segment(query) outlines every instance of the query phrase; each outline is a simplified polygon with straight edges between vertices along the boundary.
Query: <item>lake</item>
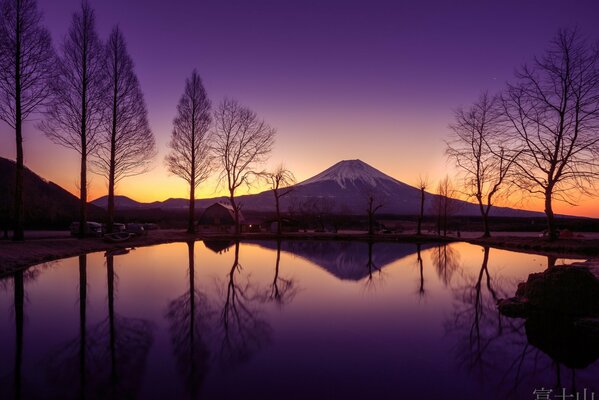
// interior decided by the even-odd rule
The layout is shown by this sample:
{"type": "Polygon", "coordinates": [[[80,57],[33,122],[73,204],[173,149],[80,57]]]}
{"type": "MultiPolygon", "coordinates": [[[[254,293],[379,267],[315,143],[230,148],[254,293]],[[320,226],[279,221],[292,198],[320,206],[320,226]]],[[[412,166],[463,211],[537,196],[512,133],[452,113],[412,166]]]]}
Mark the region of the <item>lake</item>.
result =
{"type": "Polygon", "coordinates": [[[149,246],[117,254],[93,253],[33,267],[0,281],[0,398],[49,399],[95,398],[310,399],[536,399],[533,390],[566,388],[567,393],[598,391],[599,363],[591,358],[582,365],[573,365],[552,330],[534,330],[521,319],[504,318],[496,311],[495,300],[513,296],[519,282],[525,281],[529,274],[545,270],[549,263],[567,263],[571,261],[457,243],[449,245],[310,241],[202,242],[149,246]]]}

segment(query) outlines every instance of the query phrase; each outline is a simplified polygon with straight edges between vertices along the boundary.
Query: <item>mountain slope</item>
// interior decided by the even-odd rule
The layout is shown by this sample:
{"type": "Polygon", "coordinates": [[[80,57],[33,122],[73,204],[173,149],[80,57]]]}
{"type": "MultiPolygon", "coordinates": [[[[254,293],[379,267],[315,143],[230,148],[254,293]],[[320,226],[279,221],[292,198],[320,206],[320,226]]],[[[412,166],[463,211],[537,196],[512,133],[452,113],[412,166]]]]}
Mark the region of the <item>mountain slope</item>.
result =
{"type": "MultiPolygon", "coordinates": [[[[362,215],[366,212],[368,195],[372,195],[383,204],[378,213],[405,215],[417,215],[420,204],[420,190],[385,174],[360,160],[343,160],[320,173],[291,187],[292,193],[281,198],[281,209],[285,211],[291,209],[298,210],[303,208],[320,209],[327,212],[362,215]]],[[[269,190],[258,194],[239,196],[238,200],[244,210],[269,212],[274,210],[274,194],[269,190]]],[[[169,199],[163,202],[140,203],[123,196],[117,202],[117,208],[187,208],[188,199],[169,199]]],[[[542,216],[541,213],[508,208],[494,207],[491,212],[491,216],[508,216],[513,217],[542,216]]],[[[454,199],[453,206],[459,215],[472,216],[480,215],[478,205],[454,199]]],[[[197,200],[196,207],[205,208],[217,201],[227,200],[223,197],[197,200]]],[[[437,195],[426,193],[425,208],[429,213],[437,195]]],[[[95,205],[106,207],[106,196],[93,201],[95,205]]]]}
{"type": "MultiPolygon", "coordinates": [[[[65,227],[72,221],[77,219],[79,214],[79,199],[75,196],[61,187],[41,177],[25,167],[24,178],[24,189],[25,223],[29,226],[44,226],[53,225],[65,227]]],[[[16,162],[0,157],[0,214],[6,215],[12,213],[14,198],[14,188],[16,169],[16,162]]],[[[105,212],[100,208],[90,204],[88,209],[89,219],[101,219],[105,212]]]]}

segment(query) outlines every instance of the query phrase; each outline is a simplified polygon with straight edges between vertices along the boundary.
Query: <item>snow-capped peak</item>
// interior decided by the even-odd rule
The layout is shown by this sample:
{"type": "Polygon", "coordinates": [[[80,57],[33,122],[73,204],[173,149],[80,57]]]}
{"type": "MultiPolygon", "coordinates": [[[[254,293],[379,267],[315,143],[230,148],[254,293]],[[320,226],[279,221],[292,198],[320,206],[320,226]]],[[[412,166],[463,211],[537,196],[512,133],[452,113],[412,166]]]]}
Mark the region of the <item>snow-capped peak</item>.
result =
{"type": "Polygon", "coordinates": [[[337,163],[319,174],[300,183],[297,185],[305,185],[318,182],[330,181],[334,181],[344,189],[348,183],[364,182],[374,187],[379,181],[383,180],[397,182],[395,179],[383,173],[357,158],[356,160],[344,160],[337,163]]]}

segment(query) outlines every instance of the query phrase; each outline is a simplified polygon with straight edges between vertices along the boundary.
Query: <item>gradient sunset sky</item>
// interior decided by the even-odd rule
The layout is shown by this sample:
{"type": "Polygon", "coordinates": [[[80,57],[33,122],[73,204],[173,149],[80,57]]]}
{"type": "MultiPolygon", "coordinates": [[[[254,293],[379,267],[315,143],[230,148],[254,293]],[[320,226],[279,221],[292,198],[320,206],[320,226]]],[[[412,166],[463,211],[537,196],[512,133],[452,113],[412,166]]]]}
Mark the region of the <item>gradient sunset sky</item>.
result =
{"type": "MultiPolygon", "coordinates": [[[[191,70],[197,67],[214,106],[225,96],[238,99],[279,130],[269,166],[283,162],[302,181],[343,159],[360,159],[407,184],[415,184],[419,175],[427,175],[434,181],[452,171],[444,156],[444,143],[455,107],[475,101],[481,90],[497,91],[512,77],[515,68],[541,54],[560,27],[577,27],[592,40],[599,40],[599,0],[541,1],[438,1],[220,0],[204,1],[92,0],[100,35],[105,38],[114,24],[119,24],[126,37],[147,102],[151,126],[156,136],[159,153],[152,172],[123,181],[116,191],[140,201],[163,200],[170,197],[186,197],[188,189],[180,178],[168,175],[163,162],[178,100],[191,70]]],[[[33,171],[76,193],[78,170],[77,153],[54,145],[29,123],[25,127],[25,163],[33,171]]],[[[46,26],[51,30],[56,49],[60,46],[79,0],[39,0],[46,26]]],[[[599,200],[583,200],[578,207],[558,205],[557,212],[599,217],[599,200]]],[[[4,123],[0,127],[0,156],[15,159],[14,133],[4,123]]],[[[91,176],[91,199],[106,194],[106,184],[100,176],[91,176]]],[[[213,180],[200,188],[201,197],[218,195],[213,180]]],[[[540,203],[533,201],[522,206],[542,210],[540,203]]]]}

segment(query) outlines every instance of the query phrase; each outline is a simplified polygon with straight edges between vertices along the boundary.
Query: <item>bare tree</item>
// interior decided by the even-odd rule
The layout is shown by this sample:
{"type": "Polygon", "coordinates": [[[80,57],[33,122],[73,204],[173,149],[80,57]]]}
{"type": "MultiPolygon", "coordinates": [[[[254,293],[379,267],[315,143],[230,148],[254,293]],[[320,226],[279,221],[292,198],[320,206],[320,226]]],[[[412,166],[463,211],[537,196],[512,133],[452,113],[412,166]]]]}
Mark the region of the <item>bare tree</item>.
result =
{"type": "Polygon", "coordinates": [[[110,91],[106,104],[106,116],[98,149],[97,159],[94,163],[99,173],[106,177],[108,181],[108,218],[107,231],[112,233],[114,220],[114,206],[115,187],[120,180],[146,172],[156,152],[155,140],[148,123],[148,115],[142,91],[134,69],[134,64],[128,52],[124,36],[119,28],[115,27],[110,34],[105,50],[105,72],[110,91]]]}
{"type": "Polygon", "coordinates": [[[285,168],[283,164],[280,164],[275,170],[266,174],[267,180],[269,181],[275,200],[277,223],[277,235],[281,234],[282,219],[280,209],[280,199],[285,196],[291,193],[293,189],[291,186],[296,182],[295,178],[292,172],[285,168]]]}
{"type": "Polygon", "coordinates": [[[441,181],[440,181],[437,187],[437,194],[433,201],[433,207],[437,220],[437,234],[440,235],[447,236],[448,228],[448,219],[458,210],[458,204],[453,197],[456,195],[456,191],[450,178],[447,176],[441,181]]]}
{"type": "Polygon", "coordinates": [[[455,122],[450,127],[452,134],[450,139],[447,143],[446,153],[460,170],[463,190],[469,198],[475,198],[479,206],[484,228],[483,237],[490,237],[489,214],[496,198],[506,193],[506,180],[515,160],[520,155],[518,151],[513,152],[506,150],[503,140],[502,114],[499,105],[499,98],[483,92],[477,101],[467,110],[460,108],[455,113],[455,122]]]}
{"type": "Polygon", "coordinates": [[[420,176],[418,182],[418,188],[420,191],[420,206],[418,219],[417,224],[417,235],[422,235],[422,224],[424,217],[425,191],[429,184],[427,177],[420,176]]]}
{"type": "Polygon", "coordinates": [[[368,234],[373,236],[374,232],[375,214],[384,205],[381,199],[372,192],[368,192],[366,196],[367,207],[368,225],[368,234]]]}
{"type": "Polygon", "coordinates": [[[523,152],[515,164],[518,172],[516,182],[519,188],[544,199],[549,237],[552,241],[557,238],[553,207],[554,200],[575,204],[580,196],[595,194],[595,185],[599,170],[599,46],[590,46],[577,30],[560,30],[542,58],[536,58],[531,66],[525,65],[516,74],[517,82],[509,86],[502,102],[505,114],[509,122],[511,145],[523,152]]]}
{"type": "Polygon", "coordinates": [[[81,161],[79,187],[80,196],[79,236],[84,237],[87,218],[87,196],[88,188],[87,171],[88,157],[94,153],[98,145],[102,128],[103,114],[105,103],[106,83],[104,67],[104,48],[96,32],[94,10],[84,1],[81,5],[81,10],[73,15],[72,23],[62,45],[62,53],[56,64],[57,76],[52,82],[53,100],[46,111],[46,118],[40,125],[41,130],[54,142],[79,153],[81,161]]]}
{"type": "Polygon", "coordinates": [[[169,171],[183,179],[190,185],[189,202],[188,233],[195,233],[195,191],[199,184],[205,181],[213,171],[213,157],[209,142],[211,120],[211,104],[198,72],[193,70],[191,77],[187,79],[185,89],[177,107],[177,115],[173,123],[173,129],[169,145],[171,149],[165,160],[169,171]]]}
{"type": "Polygon", "coordinates": [[[49,84],[53,69],[54,53],[49,32],[42,24],[42,15],[38,8],[35,0],[5,0],[1,2],[0,33],[0,118],[15,130],[16,148],[16,172],[14,206],[14,227],[13,240],[24,240],[23,224],[24,220],[23,187],[24,162],[22,125],[24,121],[46,101],[50,93],[49,84]]]}
{"type": "Polygon", "coordinates": [[[259,119],[256,113],[234,100],[225,99],[215,112],[214,143],[213,147],[221,168],[220,181],[226,184],[230,201],[235,213],[235,233],[240,234],[239,213],[240,207],[235,200],[235,192],[242,185],[250,185],[255,177],[262,172],[256,171],[257,166],[266,160],[273,147],[276,130],[268,125],[265,121],[259,119]]]}

